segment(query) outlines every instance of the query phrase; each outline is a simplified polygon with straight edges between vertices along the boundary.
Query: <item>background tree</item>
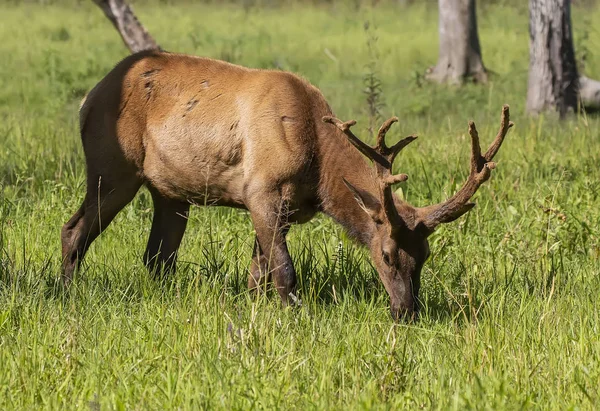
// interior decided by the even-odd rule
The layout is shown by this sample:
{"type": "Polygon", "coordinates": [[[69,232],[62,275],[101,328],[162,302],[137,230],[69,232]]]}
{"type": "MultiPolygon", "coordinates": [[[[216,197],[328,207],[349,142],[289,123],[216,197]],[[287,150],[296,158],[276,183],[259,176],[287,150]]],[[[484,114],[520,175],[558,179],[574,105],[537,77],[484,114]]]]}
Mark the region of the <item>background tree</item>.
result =
{"type": "Polygon", "coordinates": [[[120,34],[125,44],[129,49],[133,53],[144,50],[160,48],[153,38],[138,20],[130,6],[124,0],[93,0],[103,11],[107,18],[109,19],[120,34]]]}
{"type": "Polygon", "coordinates": [[[549,110],[558,112],[562,118],[569,111],[576,110],[580,102],[585,106],[592,107],[600,107],[600,82],[579,75],[576,63],[571,24],[570,5],[570,0],[529,0],[530,17],[529,21],[530,43],[530,59],[527,101],[527,112],[534,114],[549,110]]]}
{"type": "Polygon", "coordinates": [[[439,55],[437,65],[427,73],[427,78],[434,81],[458,84],[469,78],[482,83],[487,81],[487,72],[482,60],[477,27],[476,10],[476,0],[439,0],[439,55]]]}

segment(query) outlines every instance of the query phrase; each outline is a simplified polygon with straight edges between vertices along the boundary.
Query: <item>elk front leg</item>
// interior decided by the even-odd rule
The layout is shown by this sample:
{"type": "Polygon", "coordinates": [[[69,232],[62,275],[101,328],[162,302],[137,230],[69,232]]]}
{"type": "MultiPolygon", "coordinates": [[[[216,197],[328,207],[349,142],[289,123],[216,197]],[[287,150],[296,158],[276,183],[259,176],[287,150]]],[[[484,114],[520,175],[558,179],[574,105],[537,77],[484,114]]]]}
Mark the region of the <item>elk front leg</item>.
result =
{"type": "Polygon", "coordinates": [[[104,180],[100,177],[88,177],[86,196],[80,208],[63,227],[61,232],[62,252],[62,277],[64,285],[69,285],[86,252],[91,244],[111,222],[121,209],[125,207],[134,197],[141,184],[135,175],[118,176],[112,179],[106,174],[104,180]]]}
{"type": "Polygon", "coordinates": [[[259,244],[257,235],[254,241],[251,265],[250,268],[250,273],[248,279],[248,287],[250,291],[258,292],[266,289],[267,283],[271,281],[268,271],[268,260],[265,256],[259,244]]]}
{"type": "MultiPolygon", "coordinates": [[[[258,244],[263,253],[262,258],[259,256],[261,266],[264,261],[267,267],[267,272],[266,276],[272,276],[277,290],[281,298],[284,305],[292,304],[295,300],[296,282],[296,275],[291,258],[289,254],[285,237],[288,231],[286,215],[282,207],[273,207],[265,206],[264,202],[256,208],[251,208],[251,216],[257,236],[258,244]]],[[[280,198],[277,202],[281,203],[280,198]]]]}

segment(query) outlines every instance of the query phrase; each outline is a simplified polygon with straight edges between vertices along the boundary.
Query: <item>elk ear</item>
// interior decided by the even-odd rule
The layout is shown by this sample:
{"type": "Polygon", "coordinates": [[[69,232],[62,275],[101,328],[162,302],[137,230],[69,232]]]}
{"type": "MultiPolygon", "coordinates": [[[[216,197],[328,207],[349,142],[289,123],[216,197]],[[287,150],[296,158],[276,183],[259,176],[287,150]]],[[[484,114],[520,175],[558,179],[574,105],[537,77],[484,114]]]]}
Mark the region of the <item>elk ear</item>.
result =
{"type": "Polygon", "coordinates": [[[350,183],[344,178],[342,178],[345,185],[352,193],[355,199],[361,208],[377,223],[381,223],[381,205],[377,198],[372,195],[364,190],[359,189],[354,186],[350,183]]]}

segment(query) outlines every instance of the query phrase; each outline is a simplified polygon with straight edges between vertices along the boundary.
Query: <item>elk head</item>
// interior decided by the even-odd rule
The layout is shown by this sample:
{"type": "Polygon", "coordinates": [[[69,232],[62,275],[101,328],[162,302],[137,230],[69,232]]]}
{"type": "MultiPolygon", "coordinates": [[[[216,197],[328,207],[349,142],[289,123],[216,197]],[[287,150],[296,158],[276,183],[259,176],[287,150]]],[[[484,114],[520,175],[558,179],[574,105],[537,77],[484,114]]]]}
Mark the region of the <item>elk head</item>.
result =
{"type": "Polygon", "coordinates": [[[469,177],[461,189],[444,203],[422,207],[414,207],[395,196],[392,191],[392,185],[407,180],[408,176],[404,174],[393,175],[392,170],[393,162],[400,151],[418,137],[410,135],[389,148],[385,142],[385,136],[392,124],[398,121],[398,117],[392,117],[383,124],[378,132],[376,147],[371,147],[356,137],[350,129],[357,122],[353,121],[343,122],[333,117],[326,116],[322,120],[337,126],[357,149],[373,161],[376,173],[378,192],[376,196],[344,179],[345,184],[361,207],[373,221],[375,227],[369,246],[372,258],[379,275],[390,297],[391,314],[396,319],[413,316],[417,309],[417,305],[421,270],[429,254],[428,237],[439,224],[452,222],[473,208],[475,204],[469,201],[481,185],[488,180],[496,165],[492,160],[498,151],[509,129],[513,124],[509,119],[509,106],[504,105],[502,112],[500,129],[495,139],[486,152],[482,155],[477,131],[473,121],[469,121],[469,132],[471,139],[471,167],[469,177]]]}

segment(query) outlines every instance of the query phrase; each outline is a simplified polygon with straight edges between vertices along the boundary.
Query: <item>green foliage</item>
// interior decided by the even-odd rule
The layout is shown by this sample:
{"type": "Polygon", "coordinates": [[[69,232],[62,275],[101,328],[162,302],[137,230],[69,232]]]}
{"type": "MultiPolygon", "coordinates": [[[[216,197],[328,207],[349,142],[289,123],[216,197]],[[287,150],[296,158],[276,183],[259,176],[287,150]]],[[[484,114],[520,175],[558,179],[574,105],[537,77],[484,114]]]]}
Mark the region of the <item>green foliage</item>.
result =
{"type": "MultiPolygon", "coordinates": [[[[440,229],[430,239],[432,254],[423,271],[421,322],[395,326],[390,320],[386,295],[363,249],[350,242],[340,228],[323,216],[290,232],[290,247],[299,275],[302,309],[282,310],[275,295],[253,300],[244,290],[254,232],[246,213],[227,209],[194,209],[182,247],[180,268],[168,286],[151,281],[141,262],[152,214],[150,196],[144,189],[92,247],[83,269],[68,293],[59,288],[60,228],[78,207],[84,195],[85,167],[78,132],[77,107],[82,96],[127,53],[118,35],[96,6],[88,1],[58,5],[0,6],[0,213],[0,409],[410,409],[592,409],[600,400],[600,238],[600,148],[599,119],[581,115],[560,123],[551,118],[530,119],[524,116],[528,55],[527,15],[523,10],[486,3],[478,15],[484,61],[496,74],[488,85],[453,88],[425,83],[420,76],[437,58],[437,14],[429,2],[398,8],[385,1],[373,9],[362,3],[267,8],[193,4],[173,6],[168,2],[136,2],[138,16],[165,49],[227,59],[246,66],[293,70],[320,87],[340,119],[356,118],[363,129],[368,126],[363,79],[370,57],[364,30],[365,20],[377,27],[377,77],[381,82],[382,116],[399,115],[400,123],[389,133],[392,139],[416,132],[422,137],[401,154],[396,168],[411,178],[401,186],[403,196],[417,206],[439,201],[452,194],[467,176],[469,149],[466,120],[476,120],[484,144],[492,140],[498,125],[501,104],[509,102],[515,124],[498,156],[498,168],[476,197],[478,206],[461,220],[440,229]]],[[[575,37],[586,45],[586,75],[600,79],[600,32],[600,13],[588,8],[574,10],[575,37]],[[585,14],[589,29],[577,25],[585,14]]]]}
{"type": "Polygon", "coordinates": [[[363,92],[365,95],[368,120],[368,130],[373,137],[382,118],[381,113],[383,109],[382,83],[378,76],[377,67],[380,56],[377,47],[377,37],[374,29],[368,21],[364,25],[365,34],[367,39],[367,45],[368,61],[366,65],[366,72],[363,77],[363,82],[364,88],[363,92]]]}

